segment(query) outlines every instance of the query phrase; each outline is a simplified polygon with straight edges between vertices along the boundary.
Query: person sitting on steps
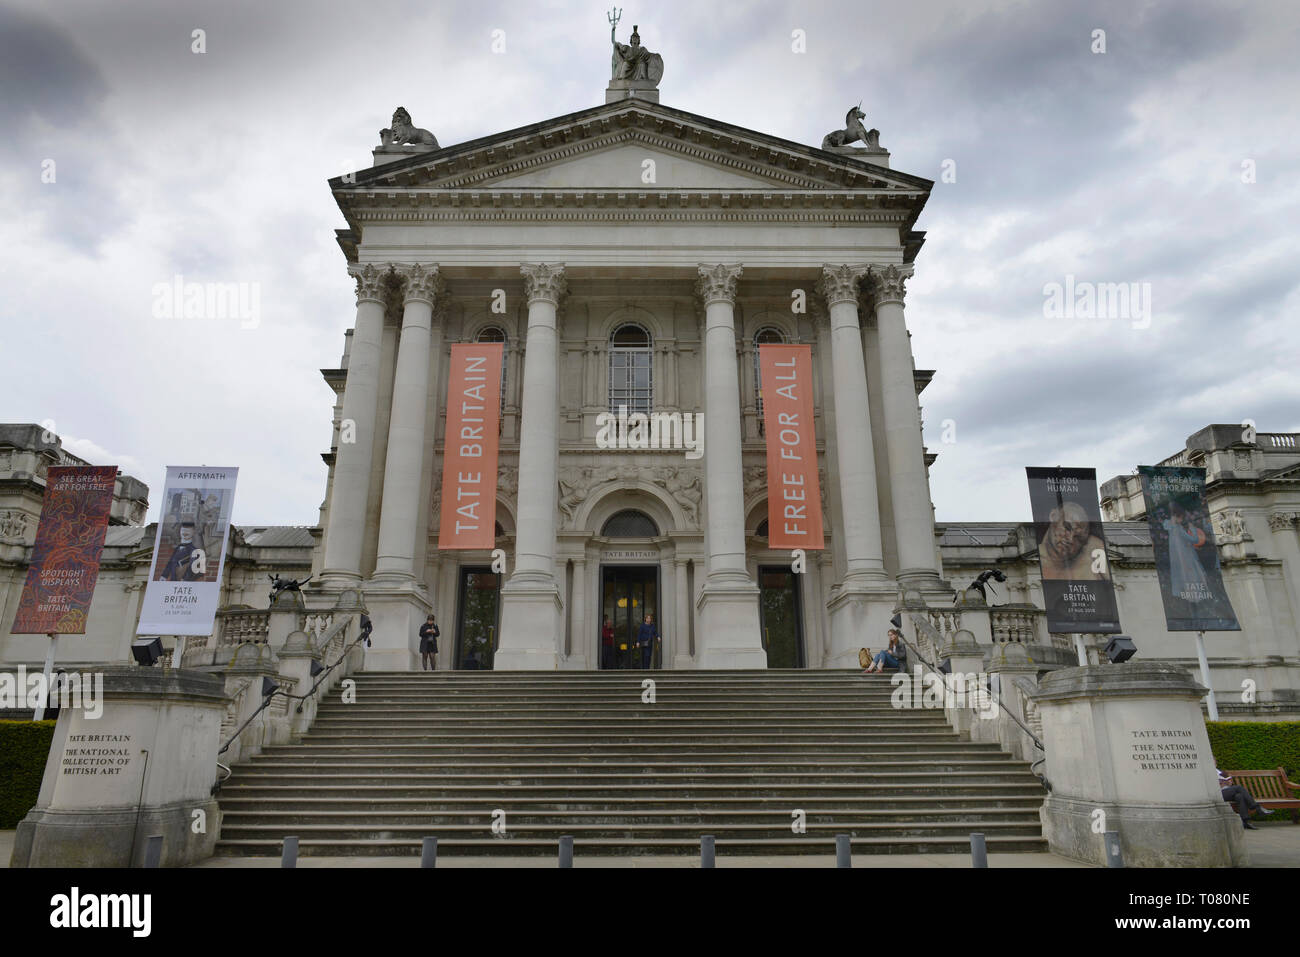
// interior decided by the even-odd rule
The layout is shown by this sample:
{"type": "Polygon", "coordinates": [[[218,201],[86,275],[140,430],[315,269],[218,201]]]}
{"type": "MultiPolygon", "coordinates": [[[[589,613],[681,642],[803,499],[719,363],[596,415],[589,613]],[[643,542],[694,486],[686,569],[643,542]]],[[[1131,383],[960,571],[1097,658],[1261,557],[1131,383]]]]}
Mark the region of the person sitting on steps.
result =
{"type": "Polygon", "coordinates": [[[888,633],[889,637],[888,648],[876,654],[871,664],[862,673],[881,673],[884,667],[889,667],[895,669],[901,669],[901,659],[905,658],[906,654],[903,646],[901,633],[896,629],[890,629],[888,633]]]}

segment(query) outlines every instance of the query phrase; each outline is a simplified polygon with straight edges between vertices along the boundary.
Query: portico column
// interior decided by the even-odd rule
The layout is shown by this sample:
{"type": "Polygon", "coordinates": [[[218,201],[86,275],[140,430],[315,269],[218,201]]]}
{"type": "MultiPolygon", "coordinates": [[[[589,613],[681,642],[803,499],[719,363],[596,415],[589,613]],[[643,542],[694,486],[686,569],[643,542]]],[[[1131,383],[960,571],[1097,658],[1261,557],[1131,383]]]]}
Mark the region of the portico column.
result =
{"type": "Polygon", "coordinates": [[[829,312],[835,430],[846,572],[830,599],[831,641],[824,667],[847,667],[855,663],[858,647],[881,647],[895,590],[884,569],[877,482],[865,364],[858,314],[859,284],[868,271],[866,266],[826,265],[818,286],[829,312]]]}
{"type": "Polygon", "coordinates": [[[413,566],[416,537],[421,531],[417,520],[423,491],[422,466],[427,437],[433,305],[443,286],[437,265],[413,265],[402,270],[406,277],[405,305],[397,357],[386,456],[375,581],[411,581],[417,577],[413,566]]]}
{"type": "Polygon", "coordinates": [[[372,465],[379,385],[380,354],[385,314],[385,281],[388,274],[388,265],[353,266],[350,271],[356,282],[357,312],[349,355],[340,432],[330,498],[322,576],[325,584],[340,587],[358,583],[372,465]]]}
{"type": "Polygon", "coordinates": [[[501,641],[493,663],[496,670],[555,670],[558,665],[557,647],[562,603],[554,573],[559,412],[557,308],[567,288],[563,264],[522,265],[528,308],[528,319],[522,396],[519,462],[519,497],[514,568],[501,593],[502,607],[501,641]]]}
{"type": "Polygon", "coordinates": [[[898,550],[898,581],[913,587],[939,587],[939,577],[935,562],[933,519],[913,370],[913,360],[904,315],[904,283],[911,273],[910,267],[872,266],[870,275],[874,283],[882,399],[886,433],[890,488],[898,550]]]}
{"type": "Polygon", "coordinates": [[[691,601],[688,584],[688,559],[678,554],[673,563],[675,574],[674,603],[675,611],[672,667],[679,670],[691,666],[693,662],[690,654],[689,631],[690,627],[691,601]]]}
{"type": "Polygon", "coordinates": [[[747,571],[745,559],[740,413],[734,311],[737,283],[743,269],[740,265],[699,265],[698,294],[705,308],[705,453],[708,570],[698,605],[701,615],[699,661],[702,668],[766,668],[766,656],[761,644],[757,587],[747,571]]]}

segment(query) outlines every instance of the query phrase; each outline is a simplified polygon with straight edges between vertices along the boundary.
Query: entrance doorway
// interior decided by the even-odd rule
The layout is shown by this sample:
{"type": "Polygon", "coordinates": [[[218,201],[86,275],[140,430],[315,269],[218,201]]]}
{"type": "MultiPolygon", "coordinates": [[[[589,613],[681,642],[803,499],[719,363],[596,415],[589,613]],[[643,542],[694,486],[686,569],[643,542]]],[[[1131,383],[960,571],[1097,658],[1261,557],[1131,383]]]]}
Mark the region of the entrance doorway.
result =
{"type": "Polygon", "coordinates": [[[805,668],[800,592],[798,578],[787,565],[759,568],[760,608],[763,644],[766,650],[768,668],[777,669],[805,668]]]}
{"type": "Polygon", "coordinates": [[[497,642],[499,609],[500,576],[487,567],[465,567],[460,570],[458,594],[455,668],[466,670],[492,670],[497,642]]]}
{"type": "MultiPolygon", "coordinates": [[[[662,626],[658,597],[658,566],[602,566],[601,670],[646,668],[642,649],[636,647],[637,634],[647,614],[653,615],[655,624],[662,634],[662,626]],[[606,622],[612,627],[612,642],[607,636],[606,622]]],[[[651,652],[648,667],[654,669],[662,667],[662,642],[656,642],[651,652]]]]}

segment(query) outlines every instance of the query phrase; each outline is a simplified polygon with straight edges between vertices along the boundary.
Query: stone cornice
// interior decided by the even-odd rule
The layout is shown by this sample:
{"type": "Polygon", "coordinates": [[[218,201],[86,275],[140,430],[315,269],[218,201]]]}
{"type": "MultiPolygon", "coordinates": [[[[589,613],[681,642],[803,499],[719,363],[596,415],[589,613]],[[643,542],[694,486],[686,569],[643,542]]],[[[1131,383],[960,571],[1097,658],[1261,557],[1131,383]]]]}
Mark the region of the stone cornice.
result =
{"type": "Polygon", "coordinates": [[[905,223],[915,211],[895,194],[828,190],[737,189],[731,188],[646,189],[592,188],[539,188],[375,190],[353,194],[346,213],[357,223],[385,218],[406,219],[412,212],[420,219],[448,218],[448,213],[469,218],[478,211],[522,214],[527,219],[571,221],[602,218],[599,213],[610,210],[670,219],[696,219],[711,213],[743,213],[773,221],[848,221],[905,223]]]}

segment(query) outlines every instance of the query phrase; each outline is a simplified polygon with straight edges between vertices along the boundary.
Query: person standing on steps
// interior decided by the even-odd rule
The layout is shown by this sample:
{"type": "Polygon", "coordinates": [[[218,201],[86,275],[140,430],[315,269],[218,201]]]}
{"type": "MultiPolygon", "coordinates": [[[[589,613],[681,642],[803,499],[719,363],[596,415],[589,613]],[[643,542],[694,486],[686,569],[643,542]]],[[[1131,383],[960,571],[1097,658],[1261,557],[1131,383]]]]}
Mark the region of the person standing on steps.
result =
{"type": "Polygon", "coordinates": [[[437,639],[440,633],[433,614],[429,614],[424,624],[419,628],[420,648],[422,663],[422,670],[436,670],[436,656],[438,652],[437,639]]]}
{"type": "Polygon", "coordinates": [[[610,618],[606,616],[601,630],[602,669],[614,669],[614,640],[615,634],[613,625],[610,618]]]}
{"type": "Polygon", "coordinates": [[[654,613],[646,613],[642,624],[638,630],[636,642],[641,654],[641,670],[647,670],[651,667],[655,643],[660,637],[657,627],[654,622],[654,613]]]}

